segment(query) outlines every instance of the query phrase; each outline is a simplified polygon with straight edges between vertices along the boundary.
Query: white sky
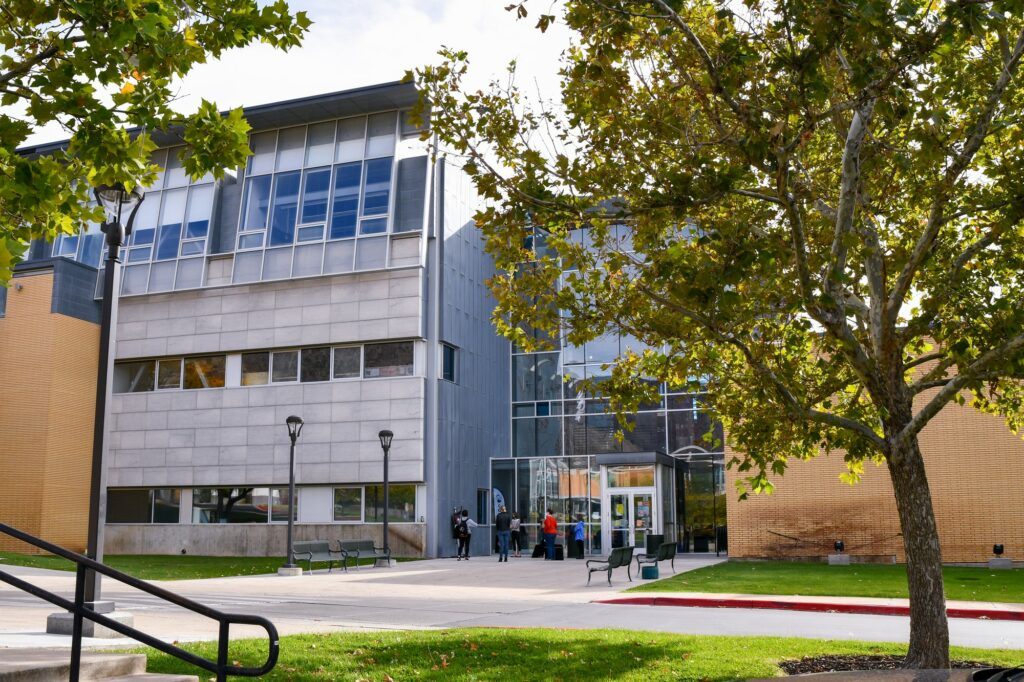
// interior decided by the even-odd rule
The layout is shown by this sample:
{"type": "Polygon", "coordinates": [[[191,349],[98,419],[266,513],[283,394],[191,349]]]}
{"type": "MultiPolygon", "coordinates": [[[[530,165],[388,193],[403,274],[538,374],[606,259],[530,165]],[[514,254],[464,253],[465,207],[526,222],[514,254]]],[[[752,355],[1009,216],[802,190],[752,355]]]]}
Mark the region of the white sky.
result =
{"type": "MultiPolygon", "coordinates": [[[[227,53],[220,61],[198,66],[182,81],[176,108],[183,112],[193,111],[202,97],[215,102],[221,109],[261,104],[398,80],[408,68],[439,61],[436,51],[443,45],[469,51],[471,69],[469,84],[477,88],[504,71],[507,62],[518,59],[519,82],[533,94],[535,79],[546,97],[556,96],[558,57],[568,44],[569,31],[559,24],[543,34],[534,28],[539,13],[561,15],[553,0],[534,0],[526,4],[531,16],[518,22],[513,13],[503,10],[512,0],[288,0],[293,11],[305,10],[314,23],[301,47],[285,53],[260,44],[227,53]]],[[[25,144],[36,144],[68,137],[59,127],[47,127],[36,132],[25,144]]]]}

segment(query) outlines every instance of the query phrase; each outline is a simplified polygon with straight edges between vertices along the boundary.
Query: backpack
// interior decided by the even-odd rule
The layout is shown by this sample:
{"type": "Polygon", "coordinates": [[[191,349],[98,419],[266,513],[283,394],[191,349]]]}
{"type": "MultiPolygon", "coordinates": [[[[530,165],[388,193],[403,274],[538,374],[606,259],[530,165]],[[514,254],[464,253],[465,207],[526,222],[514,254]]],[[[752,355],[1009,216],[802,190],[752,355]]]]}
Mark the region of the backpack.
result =
{"type": "Polygon", "coordinates": [[[465,519],[461,519],[456,526],[456,534],[459,539],[467,539],[470,535],[469,531],[468,526],[465,519]]]}

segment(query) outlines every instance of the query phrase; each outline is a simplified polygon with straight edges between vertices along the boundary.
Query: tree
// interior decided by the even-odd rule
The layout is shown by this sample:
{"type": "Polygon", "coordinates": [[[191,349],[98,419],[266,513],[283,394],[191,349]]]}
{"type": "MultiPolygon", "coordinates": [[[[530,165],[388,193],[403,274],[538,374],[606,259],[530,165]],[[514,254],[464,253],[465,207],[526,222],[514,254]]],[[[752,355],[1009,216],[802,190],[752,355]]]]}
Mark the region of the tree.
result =
{"type": "Polygon", "coordinates": [[[178,130],[187,150],[183,163],[192,177],[240,165],[247,154],[247,125],[238,109],[223,117],[214,104],[204,100],[196,112],[186,118],[172,110],[174,80],[187,74],[193,66],[220,56],[225,50],[261,41],[285,50],[298,44],[311,23],[302,11],[292,16],[284,0],[260,7],[256,0],[92,0],[83,3],[64,0],[4,0],[0,5],[3,20],[0,24],[0,105],[0,230],[0,286],[9,279],[11,269],[30,241],[78,231],[87,221],[100,218],[98,209],[87,204],[91,187],[101,184],[149,185],[155,178],[156,168],[148,160],[154,146],[150,132],[178,130]],[[17,151],[35,127],[58,123],[71,137],[65,148],[46,155],[23,155],[17,151]]]}
{"type": "MultiPolygon", "coordinates": [[[[907,666],[942,668],[949,662],[940,547],[918,433],[951,400],[1003,415],[1014,431],[1024,424],[1022,272],[1024,268],[1024,137],[1020,64],[1024,48],[1024,3],[1006,0],[875,0],[808,2],[801,0],[745,0],[743,4],[693,0],[569,0],[562,18],[576,36],[562,59],[560,103],[529,101],[513,78],[463,93],[466,53],[445,49],[443,62],[415,72],[436,133],[449,152],[465,156],[465,169],[486,201],[476,220],[501,271],[490,284],[499,304],[494,317],[501,332],[527,349],[545,346],[545,335],[564,334],[574,345],[616,328],[643,340],[651,349],[621,357],[605,389],[616,411],[633,410],[645,394],[643,376],[684,386],[706,376],[711,410],[724,422],[747,491],[767,491],[789,461],[841,449],[853,482],[869,460],[887,467],[894,489],[906,555],[912,620],[907,666]],[[538,227],[546,233],[546,250],[534,254],[524,246],[538,227]],[[580,226],[590,226],[590,244],[574,238],[580,226]],[[628,225],[632,246],[625,249],[619,225],[628,225]]],[[[537,25],[544,30],[556,18],[544,14],[537,25]]],[[[508,8],[527,17],[525,3],[508,8]]]]}

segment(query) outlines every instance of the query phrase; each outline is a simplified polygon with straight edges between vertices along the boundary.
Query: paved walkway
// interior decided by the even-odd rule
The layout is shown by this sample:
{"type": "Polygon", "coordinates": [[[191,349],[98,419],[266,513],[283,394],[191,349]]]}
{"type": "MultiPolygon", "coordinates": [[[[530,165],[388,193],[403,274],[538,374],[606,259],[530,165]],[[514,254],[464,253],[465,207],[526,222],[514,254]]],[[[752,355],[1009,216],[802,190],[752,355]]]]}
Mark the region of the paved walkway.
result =
{"type": "MultiPolygon", "coordinates": [[[[494,558],[479,557],[467,563],[446,559],[403,563],[389,569],[375,568],[294,577],[258,576],[161,583],[165,587],[223,611],[262,615],[272,620],[282,634],[335,631],[497,626],[583,628],[606,627],[695,634],[766,635],[906,642],[909,620],[903,617],[740,609],[671,608],[591,603],[623,596],[620,591],[632,585],[621,571],[616,571],[611,589],[597,573],[588,588],[583,561],[544,562],[525,558],[499,564],[494,558]]],[[[119,609],[132,612],[138,628],[171,642],[215,638],[215,623],[105,579],[103,598],[115,600],[119,609]]],[[[42,635],[51,606],[0,583],[0,647],[68,646],[69,638],[42,635]]],[[[969,646],[1024,648],[1024,623],[953,619],[950,626],[953,643],[969,646]]],[[[28,580],[65,595],[73,594],[73,579],[70,573],[7,567],[28,580]]],[[[717,563],[713,558],[676,558],[677,572],[717,563]]],[[[241,627],[232,630],[232,637],[261,636],[260,629],[241,627]]],[[[91,640],[89,645],[110,647],[112,640],[91,640]]],[[[650,593],[629,595],[650,598],[650,593]]]]}

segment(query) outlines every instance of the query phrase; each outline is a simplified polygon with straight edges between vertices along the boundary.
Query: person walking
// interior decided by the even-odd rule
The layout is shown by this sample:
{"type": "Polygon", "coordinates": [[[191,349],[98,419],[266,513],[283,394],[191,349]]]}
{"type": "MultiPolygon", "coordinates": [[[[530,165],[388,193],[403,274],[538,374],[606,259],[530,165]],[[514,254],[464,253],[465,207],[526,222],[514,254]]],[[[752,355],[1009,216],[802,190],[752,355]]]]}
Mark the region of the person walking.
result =
{"type": "Polygon", "coordinates": [[[574,537],[576,545],[576,549],[577,559],[584,559],[584,535],[585,529],[583,517],[582,515],[578,515],[574,530],[574,537]]]}
{"type": "Polygon", "coordinates": [[[546,515],[543,521],[543,533],[546,546],[546,555],[545,560],[555,560],[555,544],[558,527],[557,521],[551,509],[547,509],[546,515]]]}
{"type": "Polygon", "coordinates": [[[507,562],[508,558],[511,530],[511,518],[505,506],[501,506],[500,510],[495,519],[495,526],[498,543],[499,562],[507,562]]]}
{"type": "Polygon", "coordinates": [[[511,516],[510,525],[510,536],[512,548],[514,551],[514,556],[518,558],[521,557],[521,520],[517,512],[513,512],[511,516]]]}
{"type": "Polygon", "coordinates": [[[469,551],[472,532],[472,528],[478,527],[478,525],[473,519],[469,518],[469,514],[468,510],[463,509],[458,522],[455,527],[455,533],[458,540],[458,553],[457,560],[469,560],[469,551]]]}

